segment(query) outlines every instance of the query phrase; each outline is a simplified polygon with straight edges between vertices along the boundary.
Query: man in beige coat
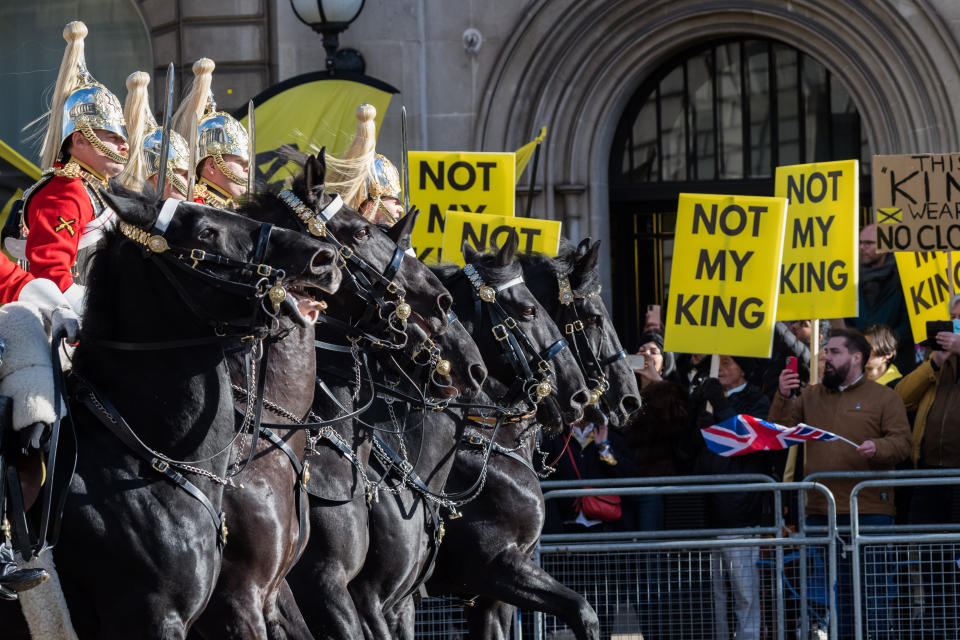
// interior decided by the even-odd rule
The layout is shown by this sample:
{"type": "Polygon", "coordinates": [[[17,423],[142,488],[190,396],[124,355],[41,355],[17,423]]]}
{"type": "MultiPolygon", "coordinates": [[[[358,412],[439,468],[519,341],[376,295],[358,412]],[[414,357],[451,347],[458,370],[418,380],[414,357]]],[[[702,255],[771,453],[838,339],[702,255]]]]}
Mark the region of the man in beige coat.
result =
{"type": "MultiPolygon", "coordinates": [[[[809,386],[798,396],[792,395],[799,386],[799,376],[788,370],[782,371],[769,415],[771,421],[791,426],[801,422],[828,430],[859,444],[856,449],[841,441],[807,443],[805,452],[804,474],[834,471],[871,471],[892,470],[897,463],[907,458],[910,451],[910,430],[903,402],[895,391],[868,379],[864,374],[864,366],[870,355],[870,345],[860,333],[850,330],[835,330],[824,349],[825,369],[822,384],[809,386]]],[[[885,487],[876,487],[859,493],[859,524],[893,526],[895,512],[893,490],[885,487]]],[[[852,616],[850,565],[848,560],[839,566],[838,617],[841,638],[852,636],[852,616]]],[[[849,526],[850,493],[857,480],[829,480],[824,483],[836,497],[839,526],[849,526]]],[[[807,526],[826,525],[826,502],[820,493],[808,492],[807,526]]],[[[876,614],[866,622],[872,637],[887,637],[886,612],[882,597],[877,599],[876,614]]]]}

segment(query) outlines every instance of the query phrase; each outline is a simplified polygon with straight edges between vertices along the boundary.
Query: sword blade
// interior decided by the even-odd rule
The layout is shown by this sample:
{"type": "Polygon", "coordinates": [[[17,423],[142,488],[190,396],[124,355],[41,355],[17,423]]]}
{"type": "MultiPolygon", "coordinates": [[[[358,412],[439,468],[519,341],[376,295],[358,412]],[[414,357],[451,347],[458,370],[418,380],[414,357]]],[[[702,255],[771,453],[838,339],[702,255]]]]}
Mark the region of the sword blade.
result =
{"type": "Polygon", "coordinates": [[[255,194],[256,162],[255,120],[255,109],[252,99],[248,103],[248,166],[247,197],[250,198],[255,194]]]}
{"type": "Polygon", "coordinates": [[[401,106],[401,125],[402,147],[402,152],[400,160],[401,174],[404,204],[404,211],[409,213],[410,209],[409,182],[408,152],[407,119],[405,106],[401,106]]]}
{"type": "Polygon", "coordinates": [[[161,200],[165,191],[165,185],[167,174],[167,166],[169,155],[169,145],[171,120],[173,113],[173,101],[175,77],[174,66],[173,62],[170,62],[167,70],[167,91],[164,109],[160,156],[159,161],[157,184],[158,194],[161,200]]]}
{"type": "Polygon", "coordinates": [[[193,201],[195,197],[194,191],[197,180],[196,175],[196,167],[198,160],[198,138],[199,116],[196,112],[191,112],[188,119],[189,127],[187,141],[188,149],[187,192],[186,197],[188,201],[193,201]]]}

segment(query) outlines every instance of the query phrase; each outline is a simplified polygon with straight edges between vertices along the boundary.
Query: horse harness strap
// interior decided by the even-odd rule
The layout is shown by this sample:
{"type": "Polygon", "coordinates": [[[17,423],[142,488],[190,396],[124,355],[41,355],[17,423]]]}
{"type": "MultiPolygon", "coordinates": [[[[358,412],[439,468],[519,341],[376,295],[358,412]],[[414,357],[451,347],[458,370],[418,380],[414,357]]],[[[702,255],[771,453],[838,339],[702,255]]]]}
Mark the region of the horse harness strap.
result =
{"type": "MultiPolygon", "coordinates": [[[[432,541],[430,557],[419,573],[412,586],[401,596],[401,600],[409,596],[420,588],[432,574],[445,532],[444,522],[435,503],[432,499],[433,493],[416,473],[412,465],[391,448],[377,435],[372,435],[375,442],[388,457],[392,465],[403,473],[403,480],[420,494],[425,509],[430,515],[432,526],[432,541]]],[[[388,470],[384,469],[385,475],[388,470]]]]}
{"type": "Polygon", "coordinates": [[[497,453],[512,459],[524,466],[536,476],[536,470],[529,461],[514,451],[503,446],[484,435],[474,431],[468,431],[463,434],[461,442],[469,448],[482,451],[488,448],[497,453]]]}
{"type": "Polygon", "coordinates": [[[298,513],[298,538],[294,558],[298,558],[306,540],[306,528],[308,503],[306,485],[309,480],[309,463],[301,462],[298,456],[286,442],[271,430],[262,425],[259,429],[261,435],[278,448],[288,457],[297,477],[295,488],[298,513]]]}
{"type": "Polygon", "coordinates": [[[486,307],[492,326],[491,331],[505,357],[517,373],[517,377],[507,394],[508,400],[507,404],[515,404],[508,401],[524,393],[533,404],[537,404],[551,393],[552,387],[548,377],[551,370],[550,361],[569,346],[563,337],[542,351],[538,350],[519,326],[515,319],[509,316],[497,300],[497,294],[513,286],[523,283],[523,277],[519,276],[494,288],[486,284],[474,265],[468,263],[460,270],[472,287],[475,306],[475,315],[478,326],[482,315],[482,307],[486,307]],[[537,359],[535,374],[523,353],[522,347],[537,359]]]}
{"type": "Polygon", "coordinates": [[[171,464],[141,443],[125,420],[105,398],[99,398],[99,407],[97,403],[97,396],[93,388],[86,382],[80,382],[75,386],[74,393],[93,415],[136,456],[147,463],[157,472],[184,490],[201,504],[211,517],[217,532],[218,545],[222,548],[227,538],[226,515],[222,512],[218,512],[204,493],[184,476],[172,468],[171,464]],[[103,415],[104,410],[110,418],[103,415]]]}
{"type": "Polygon", "coordinates": [[[344,207],[340,195],[333,194],[331,202],[316,213],[288,188],[279,193],[278,197],[299,220],[306,232],[319,237],[323,237],[337,249],[341,267],[347,267],[346,274],[354,286],[359,297],[369,304],[360,322],[369,322],[375,310],[379,312],[382,319],[389,327],[391,317],[395,316],[404,324],[413,311],[404,299],[406,293],[394,280],[407,253],[398,246],[383,274],[353,252],[352,248],[339,241],[327,227],[327,223],[344,207]],[[387,294],[398,297],[392,308],[385,298],[387,294]]]}

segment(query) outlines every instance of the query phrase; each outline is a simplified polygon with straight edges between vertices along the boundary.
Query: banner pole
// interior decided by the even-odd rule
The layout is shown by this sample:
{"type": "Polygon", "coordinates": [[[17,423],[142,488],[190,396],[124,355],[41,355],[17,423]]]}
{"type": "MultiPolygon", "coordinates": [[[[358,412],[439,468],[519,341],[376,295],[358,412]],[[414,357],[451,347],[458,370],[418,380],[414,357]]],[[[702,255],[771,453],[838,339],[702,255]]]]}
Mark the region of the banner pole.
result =
{"type": "Polygon", "coordinates": [[[809,384],[812,385],[819,383],[818,367],[820,347],[820,329],[818,319],[813,319],[811,322],[811,334],[809,350],[810,354],[809,379],[809,384]]]}
{"type": "MultiPolygon", "coordinates": [[[[709,378],[717,378],[719,370],[719,354],[712,354],[709,372],[709,378]]],[[[713,408],[711,403],[707,400],[705,407],[707,412],[713,413],[713,408]]]]}
{"type": "MultiPolygon", "coordinates": [[[[948,250],[946,253],[947,255],[948,278],[950,289],[950,295],[951,301],[956,294],[955,289],[955,280],[953,271],[952,252],[948,250]]],[[[948,311],[949,314],[949,308],[948,311]]]]}
{"type": "Polygon", "coordinates": [[[543,143],[537,143],[534,153],[526,205],[525,217],[529,218],[531,214],[536,185],[535,184],[541,145],[543,143]]]}

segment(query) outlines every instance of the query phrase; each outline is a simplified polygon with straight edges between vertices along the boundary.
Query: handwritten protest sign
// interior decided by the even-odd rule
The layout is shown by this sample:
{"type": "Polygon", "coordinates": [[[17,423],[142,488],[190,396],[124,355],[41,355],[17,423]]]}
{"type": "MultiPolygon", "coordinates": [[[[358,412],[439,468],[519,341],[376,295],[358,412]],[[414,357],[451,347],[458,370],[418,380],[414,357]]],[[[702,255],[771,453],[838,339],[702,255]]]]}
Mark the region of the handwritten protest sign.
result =
{"type": "Polygon", "coordinates": [[[857,160],[776,167],[775,195],[788,200],[787,218],[779,285],[776,320],[794,320],[824,317],[854,317],[858,315],[858,283],[859,267],[857,222],[859,206],[859,171],[857,160]]]}
{"type": "Polygon", "coordinates": [[[908,154],[904,155],[878,155],[873,157],[873,174],[874,206],[877,212],[878,231],[877,252],[906,251],[933,251],[960,250],[960,154],[908,154]]]}
{"type": "Polygon", "coordinates": [[[786,200],[782,198],[689,194],[680,194],[679,199],[665,338],[665,349],[671,351],[769,357],[777,308],[781,252],[786,215],[786,200]]]}
{"type": "Polygon", "coordinates": [[[412,151],[408,153],[410,172],[410,202],[422,210],[412,233],[412,245],[421,261],[434,264],[441,260],[444,229],[444,214],[451,210],[474,213],[485,213],[506,216],[513,216],[515,197],[515,157],[512,153],[436,152],[412,151]]]}
{"type": "MultiPolygon", "coordinates": [[[[926,335],[926,322],[936,320],[949,320],[950,283],[948,277],[948,261],[946,252],[897,252],[895,256],[911,325],[911,330],[916,341],[922,341],[926,335]]],[[[960,252],[952,252],[952,266],[955,288],[960,291],[960,252]]]]}
{"type": "Polygon", "coordinates": [[[562,222],[521,217],[501,216],[451,211],[446,214],[442,245],[444,261],[463,266],[462,244],[467,241],[480,252],[498,250],[512,233],[517,233],[519,242],[518,252],[529,253],[535,252],[553,256],[557,255],[562,222]]]}

